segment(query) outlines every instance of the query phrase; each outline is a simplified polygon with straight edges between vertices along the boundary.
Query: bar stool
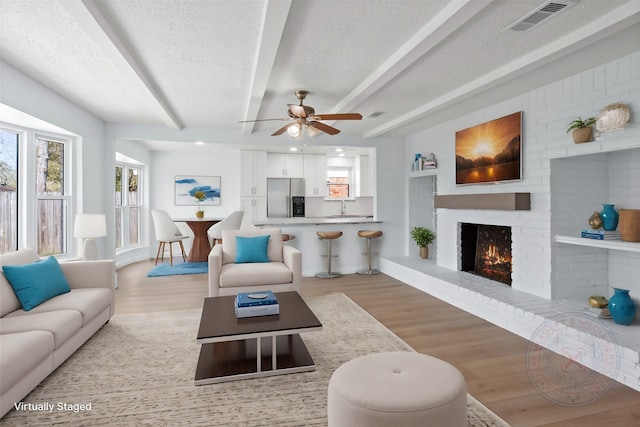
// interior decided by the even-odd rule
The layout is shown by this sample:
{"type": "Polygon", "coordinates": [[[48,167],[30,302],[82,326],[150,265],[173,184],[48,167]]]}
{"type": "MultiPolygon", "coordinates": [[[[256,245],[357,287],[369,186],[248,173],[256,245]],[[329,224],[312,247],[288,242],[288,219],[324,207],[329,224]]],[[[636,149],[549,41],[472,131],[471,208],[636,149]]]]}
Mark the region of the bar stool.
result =
{"type": "Polygon", "coordinates": [[[368,265],[368,269],[361,269],[356,271],[357,274],[368,275],[373,275],[381,273],[376,269],[371,269],[371,259],[372,255],[371,246],[371,240],[382,236],[382,231],[372,230],[361,230],[357,232],[359,237],[367,239],[367,247],[368,265]]]}
{"type": "Polygon", "coordinates": [[[320,231],[316,233],[318,237],[323,240],[327,240],[328,250],[327,272],[321,272],[314,275],[319,278],[336,278],[342,276],[342,274],[337,272],[332,272],[331,268],[332,248],[332,240],[336,239],[342,236],[343,233],[340,231],[320,231]]]}

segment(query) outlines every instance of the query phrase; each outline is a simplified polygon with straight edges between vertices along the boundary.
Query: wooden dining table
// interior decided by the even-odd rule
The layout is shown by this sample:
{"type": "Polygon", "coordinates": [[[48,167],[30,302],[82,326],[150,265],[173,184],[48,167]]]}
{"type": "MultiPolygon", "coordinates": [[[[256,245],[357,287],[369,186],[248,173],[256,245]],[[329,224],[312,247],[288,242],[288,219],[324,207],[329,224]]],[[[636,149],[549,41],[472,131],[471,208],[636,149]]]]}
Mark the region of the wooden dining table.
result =
{"type": "Polygon", "coordinates": [[[187,224],[194,234],[194,238],[192,246],[187,258],[188,262],[206,262],[211,248],[207,232],[211,226],[221,221],[224,218],[214,218],[206,217],[201,219],[193,217],[195,218],[173,218],[173,222],[183,222],[187,224]]]}

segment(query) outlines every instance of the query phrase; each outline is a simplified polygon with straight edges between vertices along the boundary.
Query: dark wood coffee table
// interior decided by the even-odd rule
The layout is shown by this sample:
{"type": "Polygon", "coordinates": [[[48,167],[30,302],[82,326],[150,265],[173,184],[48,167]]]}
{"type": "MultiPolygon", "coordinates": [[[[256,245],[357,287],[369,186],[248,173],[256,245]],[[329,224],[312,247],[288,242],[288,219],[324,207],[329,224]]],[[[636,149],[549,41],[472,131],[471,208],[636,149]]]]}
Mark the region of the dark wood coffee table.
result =
{"type": "Polygon", "coordinates": [[[238,319],[235,315],[234,306],[235,296],[226,296],[205,298],[199,330],[197,336],[197,342],[202,345],[195,375],[195,386],[236,380],[310,371],[315,370],[315,365],[299,333],[321,331],[323,326],[296,291],[275,293],[280,309],[280,315],[262,316],[238,319]]]}

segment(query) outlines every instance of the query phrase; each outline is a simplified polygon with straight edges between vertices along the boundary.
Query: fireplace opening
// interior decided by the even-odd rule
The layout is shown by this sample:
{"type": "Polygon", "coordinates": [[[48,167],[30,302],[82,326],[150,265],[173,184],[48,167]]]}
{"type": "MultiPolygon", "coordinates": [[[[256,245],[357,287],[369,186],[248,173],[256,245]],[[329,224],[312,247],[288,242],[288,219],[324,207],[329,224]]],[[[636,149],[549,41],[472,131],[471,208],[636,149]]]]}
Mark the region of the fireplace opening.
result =
{"type": "Polygon", "coordinates": [[[511,248],[511,227],[479,224],[461,223],[461,270],[473,273],[480,276],[506,284],[511,286],[512,259],[511,248]]]}

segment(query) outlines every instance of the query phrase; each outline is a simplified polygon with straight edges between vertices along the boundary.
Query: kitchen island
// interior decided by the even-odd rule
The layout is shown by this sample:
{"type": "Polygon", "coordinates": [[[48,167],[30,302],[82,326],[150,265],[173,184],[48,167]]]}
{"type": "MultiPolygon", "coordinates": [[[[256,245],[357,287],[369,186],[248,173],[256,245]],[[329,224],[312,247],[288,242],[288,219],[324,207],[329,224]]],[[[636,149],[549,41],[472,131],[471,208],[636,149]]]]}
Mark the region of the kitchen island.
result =
{"type": "MultiPolygon", "coordinates": [[[[295,247],[302,252],[303,276],[308,277],[318,272],[325,271],[327,262],[326,256],[327,248],[326,242],[319,239],[316,233],[320,231],[340,231],[344,234],[333,242],[332,270],[347,274],[351,274],[367,265],[366,250],[366,239],[358,237],[358,230],[382,230],[382,222],[376,220],[370,216],[344,216],[281,218],[269,218],[253,225],[262,228],[281,228],[283,233],[292,235],[296,238],[285,243],[295,247]]],[[[384,235],[372,243],[373,256],[372,260],[373,266],[377,265],[378,259],[377,253],[379,245],[384,244],[384,235]]]]}

